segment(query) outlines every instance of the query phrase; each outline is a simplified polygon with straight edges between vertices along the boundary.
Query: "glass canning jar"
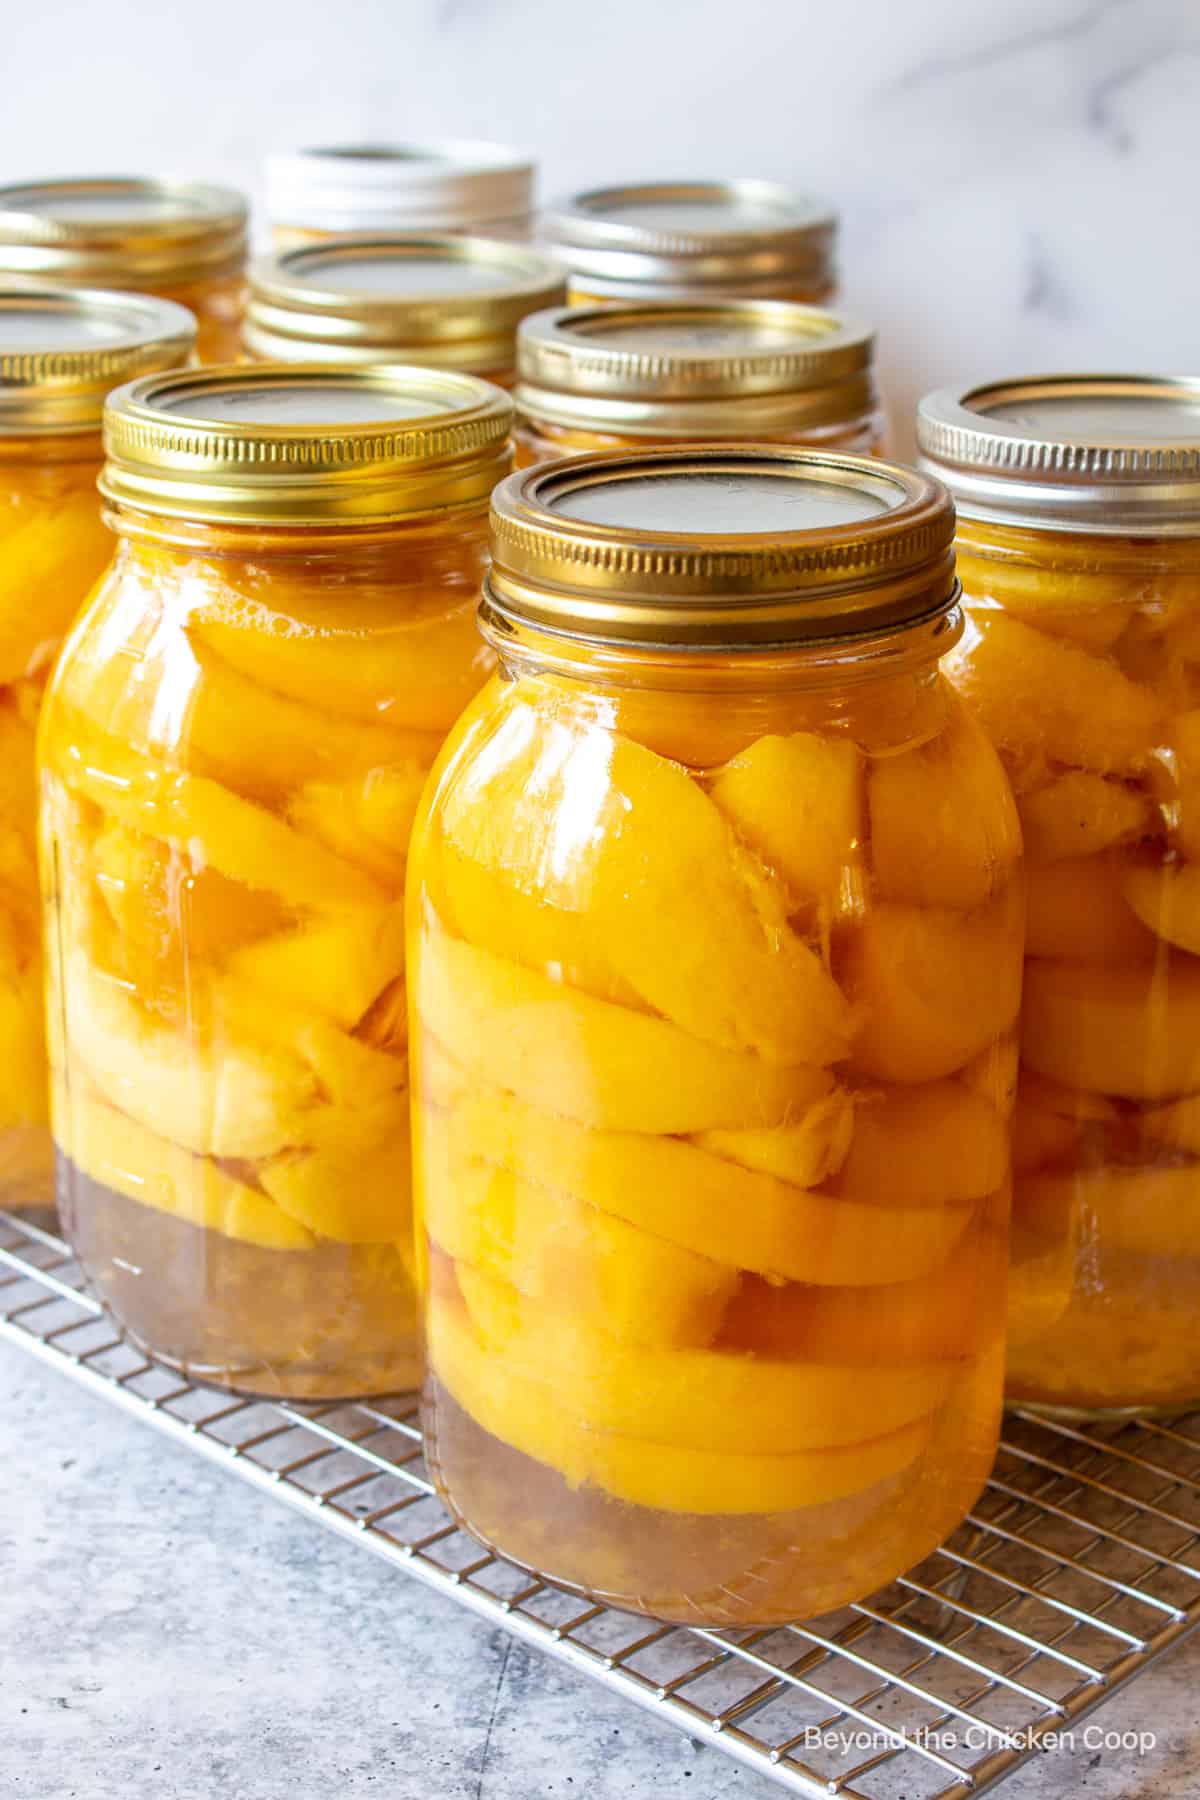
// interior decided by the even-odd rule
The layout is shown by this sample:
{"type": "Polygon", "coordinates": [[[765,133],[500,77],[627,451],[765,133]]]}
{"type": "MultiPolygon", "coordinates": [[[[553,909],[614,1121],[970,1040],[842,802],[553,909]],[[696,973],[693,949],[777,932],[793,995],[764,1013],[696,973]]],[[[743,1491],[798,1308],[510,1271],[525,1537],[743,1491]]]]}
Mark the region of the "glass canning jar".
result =
{"type": "Polygon", "coordinates": [[[974,1502],[994,1455],[1001,1398],[1010,1108],[1024,923],[1017,815],[997,757],[937,668],[958,634],[950,501],[939,484],[892,465],[830,453],[733,449],[582,457],[515,474],[493,495],[492,558],[481,617],[501,668],[447,742],[415,826],[408,897],[417,1218],[426,1287],[426,1456],[451,1509],[480,1539],[554,1582],[663,1618],[732,1626],[806,1616],[868,1593],[929,1551],[974,1502]]]}
{"type": "Polygon", "coordinates": [[[947,670],[1002,753],[1017,795],[1027,851],[1029,902],[1021,1076],[1016,1111],[1010,1395],[1019,1403],[1084,1411],[1178,1409],[1200,1395],[1200,989],[1200,761],[1200,382],[1153,378],[1066,377],[1006,382],[926,399],[918,431],[924,459],[953,486],[959,509],[959,556],[969,627],[947,670]]]}
{"type": "Polygon", "coordinates": [[[518,467],[581,451],[727,442],[788,443],[883,455],[885,427],[872,369],[874,334],[856,323],[812,307],[780,301],[701,301],[697,302],[569,307],[537,313],[523,320],[517,337],[516,450],[518,467]]]}
{"type": "Polygon", "coordinates": [[[612,301],[683,301],[707,298],[780,299],[821,304],[834,300],[836,292],[834,257],[836,217],[825,203],[765,180],[624,185],[581,192],[559,203],[541,218],[540,237],[569,272],[568,299],[573,305],[612,301]]]}
{"type": "Polygon", "coordinates": [[[415,144],[364,144],[276,153],[268,158],[266,168],[267,209],[277,249],[349,232],[482,233],[491,237],[528,238],[531,229],[536,169],[527,152],[493,142],[470,140],[441,140],[415,144]]]}
{"type": "Polygon", "coordinates": [[[395,362],[462,370],[510,387],[515,373],[517,326],[527,314],[558,303],[564,297],[563,273],[545,257],[514,243],[463,236],[386,236],[359,233],[276,254],[252,265],[243,341],[245,352],[254,360],[315,360],[340,366],[395,362]]]}
{"type": "Polygon", "coordinates": [[[45,684],[60,641],[112,552],[95,485],[102,457],[100,431],[104,394],[116,381],[187,361],[196,334],[193,318],[180,307],[136,295],[0,286],[0,1058],[6,1075],[0,1097],[0,1206],[50,1208],[54,1190],[43,1021],[43,967],[36,853],[35,732],[45,684]]]}
{"type": "Polygon", "coordinates": [[[197,320],[196,355],[204,363],[235,361],[238,352],[247,238],[247,205],[241,194],[209,184],[133,178],[86,178],[11,184],[0,187],[0,275],[34,276],[39,283],[143,292],[187,306],[197,320]]]}
{"type": "Polygon", "coordinates": [[[103,483],[118,541],[115,559],[62,652],[42,722],[42,847],[51,946],[48,994],[60,1208],[70,1240],[105,1302],[138,1343],[188,1374],[248,1391],[297,1396],[362,1394],[410,1385],[417,1371],[411,1227],[402,895],[409,823],[442,736],[491,667],[473,622],[484,564],[488,492],[510,462],[508,397],[474,378],[411,368],[337,373],[300,365],[187,373],[124,386],[108,402],[103,483]]]}

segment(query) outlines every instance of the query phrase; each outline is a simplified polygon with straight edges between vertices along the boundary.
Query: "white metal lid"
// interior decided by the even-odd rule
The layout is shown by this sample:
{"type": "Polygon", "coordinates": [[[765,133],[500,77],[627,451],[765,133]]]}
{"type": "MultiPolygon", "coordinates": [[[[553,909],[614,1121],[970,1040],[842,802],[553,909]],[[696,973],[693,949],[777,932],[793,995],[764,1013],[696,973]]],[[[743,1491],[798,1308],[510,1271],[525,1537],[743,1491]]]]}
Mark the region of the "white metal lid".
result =
{"type": "Polygon", "coordinates": [[[266,167],[267,208],[272,224],[322,231],[436,231],[484,226],[527,215],[533,207],[535,164],[525,151],[487,141],[443,140],[420,144],[364,144],[300,150],[269,156],[266,167]]]}

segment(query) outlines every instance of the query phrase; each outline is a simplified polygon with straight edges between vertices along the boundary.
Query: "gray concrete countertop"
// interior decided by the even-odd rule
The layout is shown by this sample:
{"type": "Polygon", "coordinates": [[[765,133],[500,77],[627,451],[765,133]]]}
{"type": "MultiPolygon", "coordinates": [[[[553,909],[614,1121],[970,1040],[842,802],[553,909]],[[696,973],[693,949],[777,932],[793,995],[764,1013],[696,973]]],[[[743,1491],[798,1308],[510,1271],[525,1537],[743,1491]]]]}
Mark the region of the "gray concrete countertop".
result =
{"type": "MultiPolygon", "coordinates": [[[[455,1606],[102,1403],[16,1349],[0,1348],[0,1794],[18,1800],[554,1800],[770,1800],[782,1791],[460,1612],[455,1606]]],[[[1002,1800],[1195,1800],[1200,1794],[1200,1640],[1196,1638],[1091,1718],[1100,1732],[1151,1731],[1158,1741],[1145,1753],[1100,1746],[1048,1753],[1001,1785],[1002,1800]]]]}

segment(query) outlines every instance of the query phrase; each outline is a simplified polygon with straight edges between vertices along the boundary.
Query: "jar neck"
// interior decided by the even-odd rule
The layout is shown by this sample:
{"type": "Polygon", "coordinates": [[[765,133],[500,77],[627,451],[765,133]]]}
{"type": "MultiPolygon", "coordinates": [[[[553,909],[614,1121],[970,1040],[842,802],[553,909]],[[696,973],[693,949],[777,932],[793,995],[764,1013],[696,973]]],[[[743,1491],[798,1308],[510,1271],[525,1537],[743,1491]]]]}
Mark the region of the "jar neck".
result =
{"type": "Polygon", "coordinates": [[[104,517],[121,542],[120,554],[127,559],[161,565],[164,560],[186,562],[201,558],[301,566],[310,569],[322,565],[370,567],[418,557],[436,565],[440,557],[485,545],[487,530],[487,504],[477,504],[380,524],[351,527],[300,524],[285,526],[232,525],[145,512],[119,504],[110,504],[104,517]]]}
{"type": "Polygon", "coordinates": [[[762,736],[803,731],[844,731],[879,751],[932,737],[943,723],[945,687],[939,676],[939,662],[961,636],[962,617],[956,606],[936,619],[875,636],[762,650],[684,651],[566,639],[508,619],[484,618],[483,635],[497,652],[503,678],[535,683],[546,701],[577,721],[624,733],[667,756],[698,766],[719,765],[762,736]]]}
{"type": "Polygon", "coordinates": [[[1150,569],[1170,571],[1200,568],[1200,538],[1160,538],[1010,526],[965,518],[960,512],[956,528],[956,551],[961,565],[967,559],[983,563],[1018,565],[1076,572],[1109,574],[1124,570],[1143,574],[1150,569]]]}
{"type": "Polygon", "coordinates": [[[81,465],[85,472],[90,469],[98,470],[104,458],[99,427],[88,431],[54,432],[0,433],[0,469],[15,465],[42,467],[81,465]]]}

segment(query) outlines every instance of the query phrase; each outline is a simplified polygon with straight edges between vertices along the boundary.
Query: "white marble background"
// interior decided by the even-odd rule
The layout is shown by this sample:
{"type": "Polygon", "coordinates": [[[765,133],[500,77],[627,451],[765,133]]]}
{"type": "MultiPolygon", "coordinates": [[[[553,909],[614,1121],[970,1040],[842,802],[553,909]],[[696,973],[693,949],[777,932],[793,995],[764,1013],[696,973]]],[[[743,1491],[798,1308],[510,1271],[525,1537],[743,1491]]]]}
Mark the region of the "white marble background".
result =
{"type": "Polygon", "coordinates": [[[978,376],[1105,366],[1200,371],[1200,131],[1200,7],[1195,0],[640,0],[211,0],[150,10],[143,1],[0,0],[4,74],[0,121],[0,171],[7,180],[50,174],[154,170],[254,186],[269,148],[361,138],[479,135],[531,144],[541,156],[543,195],[614,178],[757,174],[828,192],[842,208],[846,301],[880,328],[888,389],[902,433],[915,396],[931,385],[978,376]]]}

